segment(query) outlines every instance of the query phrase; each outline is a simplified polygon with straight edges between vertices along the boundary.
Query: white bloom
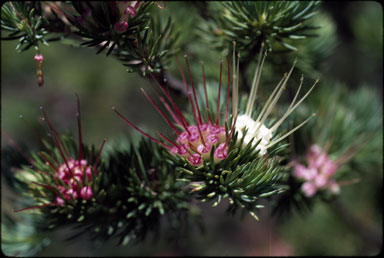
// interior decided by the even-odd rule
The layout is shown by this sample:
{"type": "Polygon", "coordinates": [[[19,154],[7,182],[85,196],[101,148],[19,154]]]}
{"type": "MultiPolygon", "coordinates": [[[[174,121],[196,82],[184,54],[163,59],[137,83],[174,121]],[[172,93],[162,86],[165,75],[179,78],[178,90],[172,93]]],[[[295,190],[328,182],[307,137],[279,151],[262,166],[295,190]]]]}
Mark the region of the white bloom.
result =
{"type": "Polygon", "coordinates": [[[244,130],[247,129],[247,132],[244,138],[243,146],[247,145],[252,139],[254,139],[252,143],[253,147],[260,139],[262,141],[257,145],[256,150],[260,150],[259,155],[264,155],[268,152],[266,150],[272,136],[272,131],[264,125],[254,121],[250,116],[245,114],[239,116],[235,125],[235,129],[238,133],[238,139],[242,139],[244,130]]]}
{"type": "Polygon", "coordinates": [[[238,54],[237,63],[235,56],[235,43],[234,41],[233,60],[232,95],[232,116],[234,119],[235,126],[234,127],[238,134],[238,139],[243,138],[244,131],[247,127],[247,132],[244,138],[243,145],[247,145],[252,139],[254,139],[252,144],[255,145],[260,139],[260,143],[257,145],[256,150],[260,150],[259,155],[264,155],[267,153],[267,149],[280,142],[302,126],[312,118],[315,114],[306,119],[306,120],[283,135],[278,137],[271,141],[272,135],[284,121],[302,102],[310,93],[318,82],[318,79],[302,98],[298,100],[297,99],[303,83],[303,77],[301,78],[301,82],[293,100],[282,117],[275,122],[269,129],[264,124],[268,118],[284,90],[286,88],[287,82],[294,68],[296,60],[288,73],[286,73],[273,91],[257,116],[255,120],[252,118],[258,87],[260,80],[261,72],[267,52],[266,51],[262,57],[263,47],[263,43],[260,53],[253,80],[249,97],[247,103],[245,113],[238,116],[238,102],[239,65],[240,55],[238,54]]]}

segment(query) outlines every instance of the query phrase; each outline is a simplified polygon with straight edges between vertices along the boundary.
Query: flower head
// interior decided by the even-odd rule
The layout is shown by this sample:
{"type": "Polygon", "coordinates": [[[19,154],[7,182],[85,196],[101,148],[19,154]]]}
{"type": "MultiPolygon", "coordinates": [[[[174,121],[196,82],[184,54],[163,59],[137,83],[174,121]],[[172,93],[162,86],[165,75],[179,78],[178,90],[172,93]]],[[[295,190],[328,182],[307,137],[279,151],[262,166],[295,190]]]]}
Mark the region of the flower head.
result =
{"type": "Polygon", "coordinates": [[[80,116],[80,107],[79,100],[77,97],[78,110],[77,115],[79,140],[78,145],[78,149],[76,152],[75,144],[70,142],[71,139],[61,137],[53,126],[43,108],[41,107],[43,115],[42,120],[46,121],[52,133],[52,138],[56,148],[50,146],[47,142],[42,140],[34,130],[33,131],[47,151],[38,152],[39,156],[31,160],[32,166],[24,169],[23,173],[40,174],[38,177],[31,177],[34,181],[30,182],[35,186],[32,189],[39,187],[48,191],[42,196],[38,190],[34,196],[39,201],[44,202],[41,205],[30,207],[19,210],[20,211],[29,209],[38,208],[54,205],[60,207],[69,204],[74,204],[79,199],[86,200],[92,197],[97,187],[95,181],[99,174],[98,163],[102,149],[106,140],[104,139],[99,151],[95,157],[90,157],[90,154],[84,152],[83,147],[80,116]]]}
{"type": "MultiPolygon", "coordinates": [[[[228,142],[234,130],[234,126],[228,134],[224,125],[228,120],[228,113],[225,120],[221,125],[219,117],[220,107],[218,104],[216,108],[216,116],[214,120],[210,116],[205,80],[204,65],[202,65],[202,69],[204,80],[205,95],[206,103],[206,116],[204,117],[198,103],[194,84],[192,78],[189,64],[187,56],[185,56],[190,84],[189,86],[179,61],[177,60],[184,83],[192,113],[194,120],[191,122],[187,120],[175,103],[170,95],[169,91],[155,79],[164,96],[159,96],[160,101],[168,112],[173,121],[171,121],[144,89],[141,89],[146,98],[150,101],[155,108],[173,130],[176,136],[173,140],[158,132],[158,134],[166,143],[160,141],[149,135],[138,128],[124,117],[114,108],[113,108],[116,113],[131,126],[148,138],[169,150],[171,154],[183,157],[193,166],[198,166],[202,164],[204,160],[209,160],[211,152],[214,148],[215,163],[227,157],[228,142]]],[[[222,61],[220,67],[220,77],[218,97],[220,103],[222,61]]],[[[228,80],[228,89],[230,85],[230,80],[228,80]]],[[[229,97],[227,94],[227,104],[229,97]]]]}
{"type": "Polygon", "coordinates": [[[287,116],[293,112],[296,108],[309,94],[317,82],[312,87],[299,101],[295,102],[300,91],[298,91],[293,101],[282,118],[275,123],[271,128],[267,128],[264,124],[280,96],[285,88],[293,67],[288,74],[284,76],[272,94],[256,119],[253,118],[253,108],[255,100],[263,63],[266,55],[261,59],[262,50],[260,52],[259,61],[253,82],[252,88],[245,113],[238,116],[238,89],[239,57],[236,61],[234,48],[233,55],[233,75],[231,84],[230,66],[228,61],[228,79],[224,122],[223,120],[220,124],[220,103],[222,79],[222,60],[220,64],[220,71],[216,112],[216,116],[211,118],[206,85],[206,81],[204,69],[204,64],[202,68],[204,87],[205,106],[200,107],[197,98],[195,87],[193,81],[187,56],[185,56],[189,80],[189,84],[178,60],[177,61],[184,83],[192,113],[193,121],[188,121],[172,99],[168,90],[160,83],[155,79],[163,95],[158,98],[168,112],[173,121],[166,115],[144,89],[140,89],[172,129],[176,135],[173,140],[165,136],[161,133],[157,133],[166,143],[162,142],[139,129],[123,116],[113,106],[113,110],[132,127],[148,138],[169,150],[172,154],[181,156],[188,160],[193,166],[198,166],[202,164],[204,160],[209,161],[213,150],[214,163],[219,162],[227,157],[229,152],[229,143],[234,132],[237,132],[237,139],[243,139],[243,144],[246,145],[252,141],[252,145],[259,151],[259,155],[263,156],[267,153],[267,149],[281,141],[307,122],[311,117],[306,120],[289,132],[280,137],[272,139],[275,131],[280,126],[287,116]],[[232,115],[230,120],[229,116],[230,87],[232,84],[232,115]],[[229,124],[227,132],[224,127],[229,124]]]}
{"type": "MultiPolygon", "coordinates": [[[[262,69],[267,52],[266,50],[262,58],[263,48],[263,44],[259,55],[259,59],[254,76],[250,94],[247,103],[245,113],[239,116],[236,123],[235,128],[239,138],[243,138],[243,144],[244,146],[251,142],[253,146],[257,144],[256,148],[261,156],[267,154],[267,149],[281,141],[305,124],[314,114],[293,129],[282,136],[272,139],[275,133],[279,127],[284,121],[304,100],[310,93],[317,84],[318,79],[310,89],[300,100],[296,101],[303,83],[303,77],[301,78],[301,82],[298,90],[293,100],[283,116],[269,128],[266,126],[266,122],[269,116],[283,92],[286,87],[289,78],[294,68],[296,60],[289,72],[285,74],[272,93],[258,115],[254,117],[254,106],[255,102],[262,69]]],[[[234,73],[234,87],[236,91],[233,95],[233,109],[234,115],[237,115],[237,101],[238,78],[239,60],[237,66],[237,74],[234,73]]],[[[235,53],[233,53],[233,63],[235,66],[235,53]]]]}
{"type": "Polygon", "coordinates": [[[311,197],[315,195],[317,191],[322,190],[326,190],[332,193],[339,193],[339,186],[333,178],[334,174],[336,173],[339,168],[339,166],[336,162],[331,160],[326,152],[322,148],[317,145],[312,145],[308,151],[306,155],[306,160],[307,166],[299,163],[295,164],[293,172],[293,176],[299,179],[304,181],[301,188],[306,197],[311,197]]]}

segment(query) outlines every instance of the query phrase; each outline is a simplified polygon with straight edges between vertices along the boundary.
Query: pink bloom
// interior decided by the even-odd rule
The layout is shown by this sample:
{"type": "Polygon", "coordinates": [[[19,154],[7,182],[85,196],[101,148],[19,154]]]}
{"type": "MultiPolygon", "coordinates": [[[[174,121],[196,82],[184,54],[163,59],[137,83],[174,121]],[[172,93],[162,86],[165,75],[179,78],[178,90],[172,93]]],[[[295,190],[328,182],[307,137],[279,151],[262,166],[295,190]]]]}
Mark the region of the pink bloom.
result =
{"type": "Polygon", "coordinates": [[[132,18],[133,17],[136,15],[136,9],[133,7],[129,6],[125,9],[124,14],[130,14],[132,18]]]}
{"type": "MultiPolygon", "coordinates": [[[[51,180],[51,185],[47,185],[37,182],[33,182],[48,189],[57,189],[59,192],[50,200],[51,202],[36,206],[25,208],[18,211],[20,211],[50,206],[50,205],[63,206],[67,202],[72,202],[72,199],[78,199],[79,195],[82,199],[90,198],[93,194],[90,186],[89,185],[92,181],[93,177],[97,174],[97,166],[106,138],[102,143],[98,153],[93,164],[89,164],[87,160],[83,159],[84,155],[81,129],[80,110],[79,99],[77,99],[78,103],[78,109],[77,116],[79,140],[78,147],[78,157],[74,158],[70,157],[70,153],[64,144],[56,130],[53,126],[43,108],[44,107],[39,108],[42,110],[43,116],[42,120],[47,122],[48,125],[51,130],[56,149],[53,151],[47,145],[43,144],[46,149],[53,152],[53,154],[48,154],[44,152],[39,152],[40,157],[44,160],[46,165],[49,166],[49,172],[54,171],[51,180]],[[56,158],[56,152],[60,153],[61,159],[56,158]]],[[[39,171],[46,175],[50,175],[44,171],[39,171]]]]}
{"type": "Polygon", "coordinates": [[[114,30],[118,33],[124,33],[128,28],[128,22],[126,21],[118,21],[120,22],[116,22],[114,25],[114,30]]]}
{"type": "Polygon", "coordinates": [[[67,200],[71,200],[71,196],[70,198],[71,195],[74,199],[77,199],[78,195],[76,191],[73,189],[69,189],[65,192],[64,196],[67,200]]]}
{"type": "Polygon", "coordinates": [[[225,143],[220,144],[217,148],[217,150],[216,148],[214,153],[216,158],[217,157],[219,159],[223,159],[227,157],[227,145],[226,147],[225,143]]]}
{"type": "Polygon", "coordinates": [[[326,162],[328,162],[329,159],[326,153],[320,153],[320,154],[316,156],[312,156],[311,158],[307,159],[309,167],[311,167],[317,169],[321,166],[326,162]]]}
{"type": "Polygon", "coordinates": [[[302,190],[307,197],[311,197],[315,194],[317,190],[322,189],[326,189],[333,193],[339,193],[339,185],[331,178],[336,172],[338,168],[337,164],[331,160],[325,151],[321,149],[318,145],[312,145],[309,150],[306,156],[308,167],[301,164],[296,164],[294,167],[293,174],[296,178],[301,179],[305,181],[302,186],[302,190]]]}
{"type": "Polygon", "coordinates": [[[317,188],[323,188],[327,183],[327,177],[321,174],[320,174],[314,179],[314,183],[317,188]]]}
{"type": "Polygon", "coordinates": [[[36,54],[34,57],[34,61],[38,63],[42,63],[44,59],[44,56],[41,54],[36,54]]]}
{"type": "Polygon", "coordinates": [[[301,189],[304,193],[306,197],[311,197],[315,195],[313,194],[315,194],[317,190],[315,185],[313,183],[309,182],[306,182],[302,185],[301,189]]]}
{"type": "Polygon", "coordinates": [[[313,180],[317,175],[317,170],[313,168],[308,168],[301,164],[296,164],[294,168],[294,176],[296,176],[298,178],[306,180],[313,180]]]}
{"type": "Polygon", "coordinates": [[[86,200],[92,197],[93,193],[91,187],[87,186],[84,186],[80,191],[80,197],[85,200],[86,200]]]}
{"type": "Polygon", "coordinates": [[[338,166],[331,160],[329,160],[323,164],[322,165],[320,169],[321,173],[326,175],[326,176],[330,177],[334,175],[338,168],[338,166]]]}
{"type": "Polygon", "coordinates": [[[191,164],[195,166],[197,166],[201,164],[202,164],[202,159],[201,155],[197,154],[193,154],[189,156],[188,159],[191,164]]]}
{"type": "Polygon", "coordinates": [[[328,185],[328,189],[331,193],[336,194],[340,192],[340,189],[339,184],[337,184],[334,180],[330,180],[330,181],[328,185]]]}
{"type": "Polygon", "coordinates": [[[59,206],[63,206],[65,202],[63,199],[58,196],[57,196],[55,200],[56,204],[59,206]]]}
{"type": "MultiPolygon", "coordinates": [[[[227,157],[228,147],[228,142],[234,130],[234,122],[227,137],[224,123],[228,121],[228,105],[226,108],[225,121],[220,122],[220,104],[216,108],[216,115],[215,119],[211,119],[209,112],[209,105],[205,83],[205,110],[200,107],[197,99],[195,87],[193,82],[187,57],[186,59],[188,74],[190,81],[190,87],[179,61],[178,64],[181,72],[191,108],[194,121],[187,121],[181,111],[176,105],[169,93],[165,85],[161,84],[153,77],[159,87],[160,91],[158,97],[162,104],[169,114],[165,114],[155,101],[148,95],[144,89],[141,89],[145,96],[159,113],[165,121],[173,130],[175,137],[170,139],[158,131],[158,135],[162,137],[163,141],[158,140],[137,127],[122,115],[114,108],[112,108],[120,117],[132,127],[151,140],[169,150],[172,155],[178,155],[183,157],[188,160],[191,165],[195,166],[199,166],[203,160],[209,160],[212,148],[215,148],[213,162],[218,162],[227,157]],[[206,122],[202,112],[206,113],[206,122]]],[[[218,93],[218,103],[220,103],[221,81],[220,79],[218,93]]],[[[227,95],[226,103],[229,103],[230,94],[227,95]]],[[[231,85],[228,80],[228,92],[231,85]]],[[[207,81],[203,72],[204,82],[207,81]]],[[[222,64],[219,69],[222,70],[222,64]]]]}

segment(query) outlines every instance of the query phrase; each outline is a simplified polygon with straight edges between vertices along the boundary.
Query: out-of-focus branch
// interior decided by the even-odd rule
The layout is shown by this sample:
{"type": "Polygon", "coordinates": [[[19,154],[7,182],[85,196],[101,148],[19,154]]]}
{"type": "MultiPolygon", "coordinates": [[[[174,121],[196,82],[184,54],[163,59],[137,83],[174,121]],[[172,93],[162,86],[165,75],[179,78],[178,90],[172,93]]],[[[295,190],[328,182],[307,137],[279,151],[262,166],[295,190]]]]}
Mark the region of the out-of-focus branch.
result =
{"type": "Polygon", "coordinates": [[[377,248],[379,251],[382,247],[383,242],[382,235],[382,231],[379,230],[368,221],[359,216],[358,216],[351,211],[347,209],[347,207],[338,199],[334,199],[329,203],[332,209],[342,221],[361,236],[365,243],[365,246],[370,248],[377,248]]]}

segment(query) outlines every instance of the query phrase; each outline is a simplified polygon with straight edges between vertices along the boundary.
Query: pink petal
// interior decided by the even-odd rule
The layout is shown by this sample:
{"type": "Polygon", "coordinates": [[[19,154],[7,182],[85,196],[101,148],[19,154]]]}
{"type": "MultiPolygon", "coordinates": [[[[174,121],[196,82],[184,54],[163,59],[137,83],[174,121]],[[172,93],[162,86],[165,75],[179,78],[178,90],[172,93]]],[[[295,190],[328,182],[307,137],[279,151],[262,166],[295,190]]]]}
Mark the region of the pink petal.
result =
{"type": "Polygon", "coordinates": [[[306,197],[311,197],[315,194],[317,190],[315,185],[314,184],[310,182],[307,182],[302,185],[301,189],[306,197]]]}

